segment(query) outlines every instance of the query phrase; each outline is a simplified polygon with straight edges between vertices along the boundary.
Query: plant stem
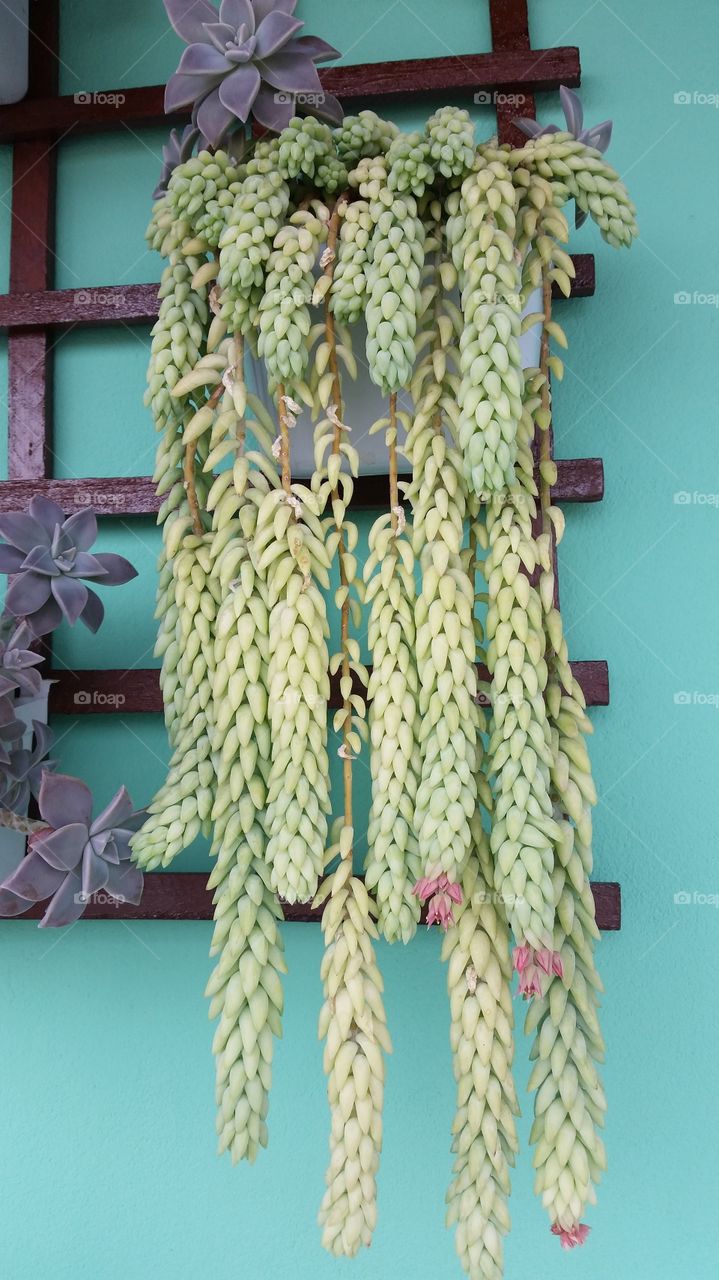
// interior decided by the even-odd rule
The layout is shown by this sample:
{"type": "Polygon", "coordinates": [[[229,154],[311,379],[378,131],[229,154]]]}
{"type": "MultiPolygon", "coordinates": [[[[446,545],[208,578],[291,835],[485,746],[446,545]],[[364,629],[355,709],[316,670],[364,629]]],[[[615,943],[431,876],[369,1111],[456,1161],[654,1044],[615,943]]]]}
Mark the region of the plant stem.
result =
{"type": "MultiPolygon", "coordinates": [[[[549,381],[549,335],[546,326],[551,318],[551,282],[545,269],[542,279],[543,307],[544,317],[540,353],[540,369],[544,377],[541,389],[541,398],[542,408],[548,415],[551,410],[551,397],[549,381]]],[[[540,472],[540,481],[539,485],[543,532],[548,533],[552,536],[552,527],[548,512],[552,504],[551,493],[551,485],[548,478],[540,472]]],[[[552,464],[552,453],[551,430],[549,425],[541,431],[539,442],[539,456],[541,464],[552,464]]]]}
{"type": "MultiPolygon", "coordinates": [[[[332,394],[336,416],[332,446],[332,455],[339,455],[341,442],[342,396],[338,359],[334,316],[330,306],[330,288],[325,295],[325,339],[329,347],[329,359],[328,366],[332,374],[332,394]]],[[[342,681],[344,688],[351,677],[350,660],[348,647],[350,614],[349,585],[344,562],[347,551],[343,522],[339,526],[338,554],[340,581],[344,594],[341,613],[342,681]]],[[[343,765],[344,821],[346,826],[352,826],[352,762],[350,745],[348,740],[351,728],[352,706],[349,696],[343,695],[343,765]]],[[[341,218],[346,207],[346,197],[340,196],[336,202],[329,222],[327,244],[327,256],[324,270],[325,276],[332,277],[337,240],[341,218]]],[[[339,478],[332,494],[333,507],[342,502],[339,478]]]]}
{"type": "Polygon", "coordinates": [[[185,446],[183,470],[184,486],[187,494],[188,504],[192,520],[193,530],[196,535],[201,536],[204,531],[201,518],[195,483],[195,455],[196,449],[194,442],[185,446]]]}
{"type": "Polygon", "coordinates": [[[278,414],[281,449],[280,453],[282,486],[286,494],[290,496],[291,490],[289,428],[287,418],[284,383],[278,383],[277,391],[278,401],[278,414]]]}
{"type": "Polygon", "coordinates": [[[398,513],[399,509],[399,498],[397,468],[397,450],[396,446],[397,426],[396,409],[397,395],[394,391],[389,398],[390,431],[389,454],[389,482],[390,506],[392,517],[392,530],[396,534],[398,529],[399,521],[398,513]]]}
{"type": "Polygon", "coordinates": [[[0,808],[0,827],[20,832],[27,835],[43,830],[47,829],[48,825],[45,821],[38,819],[33,819],[25,815],[16,814],[10,810],[4,808],[0,808]]]}

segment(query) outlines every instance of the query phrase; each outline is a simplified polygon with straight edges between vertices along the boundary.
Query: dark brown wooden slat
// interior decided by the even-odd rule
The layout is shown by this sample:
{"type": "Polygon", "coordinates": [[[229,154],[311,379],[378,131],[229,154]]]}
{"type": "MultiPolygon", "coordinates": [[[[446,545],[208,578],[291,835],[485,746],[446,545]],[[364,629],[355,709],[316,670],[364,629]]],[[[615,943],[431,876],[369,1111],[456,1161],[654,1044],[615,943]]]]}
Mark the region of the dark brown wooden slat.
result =
{"type": "MultiPolygon", "coordinates": [[[[70,325],[74,327],[154,322],[158,313],[157,284],[139,284],[90,287],[82,289],[54,290],[41,290],[34,292],[16,292],[0,295],[0,329],[60,327],[70,325]]],[[[580,254],[573,257],[576,273],[570,297],[585,297],[595,293],[595,264],[593,254],[580,254]]],[[[555,287],[555,297],[562,298],[561,294],[555,287]]]]}
{"type": "MultiPolygon", "coordinates": [[[[575,46],[538,50],[508,49],[486,53],[371,63],[319,69],[323,88],[355,107],[359,101],[377,98],[395,98],[418,93],[500,91],[524,86],[530,91],[550,90],[564,84],[575,88],[580,82],[579,52],[575,46]]],[[[73,133],[106,132],[130,126],[168,125],[184,118],[180,115],[165,116],[163,84],[32,100],[0,108],[0,142],[57,136],[73,126],[73,133]]]]}
{"type": "MultiPolygon", "coordinates": [[[[157,713],[162,712],[162,700],[160,691],[158,670],[151,668],[125,669],[54,670],[50,674],[54,683],[50,694],[49,707],[51,714],[71,715],[157,713]]],[[[603,660],[572,662],[572,668],[584,692],[588,706],[605,706],[609,701],[608,664],[603,660]]],[[[330,706],[334,708],[341,706],[338,675],[331,680],[330,706]]],[[[488,673],[485,667],[479,667],[480,680],[488,682],[488,673]]],[[[363,691],[363,687],[355,676],[356,691],[363,691]]],[[[486,706],[487,699],[482,695],[479,700],[486,706]]]]}
{"type": "MultiPolygon", "coordinates": [[[[497,53],[530,53],[529,21],[526,0],[489,0],[490,18],[493,51],[497,53]]],[[[536,112],[534,95],[530,93],[521,94],[516,92],[495,95],[498,137],[501,143],[509,142],[515,145],[523,145],[525,137],[513,122],[516,117],[535,118],[536,112]]]]}
{"type": "MultiPolygon", "coordinates": [[[[42,494],[58,502],[68,513],[91,504],[100,517],[134,517],[155,515],[161,505],[150,477],[90,477],[79,479],[14,480],[0,483],[0,512],[23,509],[34,495],[42,494]]],[[[596,502],[602,499],[604,492],[603,460],[596,458],[557,460],[558,480],[552,491],[554,500],[562,503],[596,502]]],[[[388,477],[368,475],[359,477],[354,483],[353,509],[380,509],[389,502],[388,477]]],[[[399,479],[405,481],[410,477],[404,476],[399,479]]]]}
{"type": "MultiPolygon", "coordinates": [[[[213,914],[212,897],[206,886],[207,876],[203,873],[154,872],[146,874],[143,896],[139,904],[116,903],[106,895],[100,894],[87,905],[83,919],[89,921],[106,920],[125,921],[129,920],[210,921],[213,914]]],[[[615,931],[621,927],[621,894],[619,884],[614,882],[594,882],[592,886],[596,908],[598,926],[604,931],[615,931]]],[[[322,908],[313,909],[310,903],[292,905],[283,904],[285,920],[293,922],[319,922],[322,908]]],[[[40,919],[44,913],[46,904],[36,904],[24,915],[7,919],[25,921],[40,919]]]]}

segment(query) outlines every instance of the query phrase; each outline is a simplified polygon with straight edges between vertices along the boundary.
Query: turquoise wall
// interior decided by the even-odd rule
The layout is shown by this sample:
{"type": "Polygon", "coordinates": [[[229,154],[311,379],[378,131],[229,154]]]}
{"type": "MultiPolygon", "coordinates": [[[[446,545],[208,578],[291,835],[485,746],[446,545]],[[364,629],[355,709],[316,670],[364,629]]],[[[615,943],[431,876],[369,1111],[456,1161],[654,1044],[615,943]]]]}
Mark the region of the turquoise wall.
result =
{"type": "MultiPolygon", "coordinates": [[[[609,1164],[587,1247],[563,1257],[532,1194],[526,1144],[516,1173],[507,1277],[658,1280],[713,1280],[718,1270],[712,1230],[718,1186],[715,1134],[718,1043],[714,962],[719,915],[702,897],[718,893],[717,819],[719,499],[715,397],[719,310],[707,300],[678,305],[674,294],[719,292],[716,262],[719,114],[707,101],[675,102],[675,93],[710,95],[719,90],[719,37],[714,0],[696,0],[685,12],[666,0],[632,0],[622,5],[530,0],[534,46],[573,43],[581,47],[587,118],[617,120],[611,155],[639,205],[642,238],[630,254],[613,252],[587,227],[574,237],[573,249],[596,252],[598,294],[557,308],[570,337],[566,382],[555,391],[558,456],[603,455],[607,497],[600,505],[570,508],[560,557],[563,606],[573,657],[609,660],[613,703],[592,713],[599,802],[596,818],[597,877],[622,881],[625,927],[602,942],[609,1164]]],[[[335,1263],[321,1251],[315,1220],[327,1154],[328,1118],[318,1041],[320,934],[316,926],[288,926],[285,1038],[277,1051],[269,1149],[254,1168],[234,1168],[214,1155],[213,1072],[203,990],[208,971],[209,924],[84,923],[50,935],[27,923],[1,924],[0,1175],[4,1274],[16,1280],[146,1280],[324,1278],[346,1272],[361,1280],[447,1280],[461,1274],[442,1218],[453,1098],[444,980],[436,934],[419,936],[408,950],[380,948],[395,1052],[389,1064],[379,1223],[372,1249],[349,1266],[335,1263]]],[[[59,147],[57,286],[66,288],[153,280],[160,268],[142,241],[163,134],[157,130],[64,140],[59,147]]],[[[149,335],[144,328],[117,328],[94,334],[68,331],[56,342],[56,475],[148,473],[154,433],[141,401],[149,335]]],[[[180,44],[167,29],[161,0],[62,0],[62,92],[155,83],[173,71],[180,44]]],[[[353,61],[482,50],[490,45],[485,6],[472,0],[339,4],[300,0],[300,14],[353,61]]],[[[142,802],[161,778],[167,749],[159,717],[56,721],[61,768],[84,775],[103,801],[122,780],[142,802]]],[[[140,570],[138,581],[105,596],[109,617],[98,641],[77,630],[58,639],[58,658],[72,666],[146,665],[150,660],[155,532],[145,521],[103,525],[102,543],[130,555],[140,570]]],[[[10,156],[0,150],[0,289],[6,287],[10,156]]],[[[203,867],[206,853],[198,848],[183,856],[181,868],[203,867]]],[[[538,104],[543,118],[557,118],[557,99],[549,94],[538,104]]],[[[518,1044],[518,1080],[527,1077],[525,1046],[518,1044]]]]}

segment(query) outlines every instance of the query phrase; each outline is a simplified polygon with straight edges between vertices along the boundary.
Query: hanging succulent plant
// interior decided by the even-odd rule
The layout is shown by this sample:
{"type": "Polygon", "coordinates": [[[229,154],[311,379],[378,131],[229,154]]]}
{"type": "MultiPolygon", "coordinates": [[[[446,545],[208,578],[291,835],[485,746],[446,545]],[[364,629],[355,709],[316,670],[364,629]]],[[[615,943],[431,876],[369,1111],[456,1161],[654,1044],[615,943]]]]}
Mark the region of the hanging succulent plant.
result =
{"type": "Polygon", "coordinates": [[[120,585],[135,577],[138,573],[126,558],[114,553],[89,553],[98,533],[95,512],[90,507],[67,517],[55,502],[45,497],[35,497],[30,502],[28,512],[0,514],[0,534],[7,540],[0,548],[0,573],[14,575],[5,598],[5,610],[17,618],[22,618],[36,637],[45,634],[59,626],[64,617],[72,626],[79,618],[93,633],[97,631],[104,617],[104,606],[95,592],[80,580],[88,579],[106,586],[120,585]]]}
{"type": "Polygon", "coordinates": [[[572,270],[562,205],[573,198],[612,245],[630,244],[638,229],[625,187],[599,154],[610,138],[608,123],[585,131],[575,95],[562,94],[570,132],[536,129],[523,149],[476,143],[467,113],[446,107],[411,135],[365,111],[332,131],[319,122],[269,111],[272,89],[289,87],[294,56],[317,60],[320,43],[296,36],[293,0],[272,11],[268,0],[224,0],[218,15],[207,1],[166,0],[176,29],[190,45],[168,91],[169,104],[194,107],[195,125],[218,140],[250,116],[284,130],[239,166],[207,153],[177,167],[152,221],[151,241],[169,255],[150,373],[150,402],[161,437],[157,455],[164,544],[158,607],[167,721],[174,751],[170,771],[132,845],[140,865],[166,863],[201,830],[213,830],[216,970],[212,980],[220,1149],[251,1160],[265,1143],[273,1039],[282,1024],[280,898],[324,903],[323,1033],[332,1123],[327,1188],[320,1213],[325,1248],[349,1256],[372,1241],[382,1134],[383,1056],[390,1048],[374,946],[376,934],[409,940],[425,901],[428,920],[445,927],[457,1099],[454,1177],[447,1200],[461,1262],[471,1280],[500,1280],[514,1137],[510,979],[513,958],[535,1042],[537,1188],[564,1247],[582,1243],[588,1230],[580,1220],[603,1166],[601,1085],[582,1053],[599,1058],[589,818],[594,793],[581,735],[588,729],[553,603],[552,540],[563,525],[551,502],[549,372],[562,373],[548,341],[566,341],[551,315],[551,285],[569,292],[572,270]],[[342,380],[356,375],[352,327],[362,319],[371,378],[389,398],[389,417],[378,420],[389,449],[390,503],[373,528],[367,569],[372,676],[362,664],[357,634],[366,624],[350,504],[358,462],[342,380]],[[353,766],[369,740],[372,799],[365,883],[354,875],[353,766]],[[329,822],[328,674],[339,682],[333,728],[343,777],[343,809],[329,822]],[[306,410],[314,420],[314,473],[309,487],[294,480],[294,453],[306,410]],[[325,598],[332,566],[340,625],[337,652],[328,659],[325,598]],[[520,332],[541,323],[542,369],[522,368],[520,332]],[[488,727],[479,706],[477,664],[487,662],[493,706],[488,727]],[[399,421],[413,476],[403,501],[397,471],[399,421]],[[264,381],[259,398],[245,387],[245,352],[264,381]],[[528,293],[544,289],[544,314],[522,317],[528,293]],[[477,617],[479,598],[488,603],[486,637],[477,617]]]}
{"type": "Polygon", "coordinates": [[[0,886],[0,915],[9,916],[22,914],[34,903],[50,899],[40,927],[57,927],[71,923],[80,917],[92,896],[103,890],[118,901],[139,902],[143,884],[142,872],[130,864],[129,838],[144,819],[144,814],[135,812],[128,791],[123,786],[96,819],[92,819],[93,800],[89,788],[78,778],[44,771],[39,790],[39,806],[42,822],[30,837],[28,854],[0,886]]]}
{"type": "Polygon", "coordinates": [[[315,64],[339,57],[339,52],[320,38],[297,35],[304,23],[293,16],[297,0],[222,0],[219,11],[207,0],[164,0],[171,25],[188,46],[166,88],[165,109],[168,113],[191,107],[194,122],[210,146],[218,147],[227,136],[253,119],[266,128],[277,132],[286,126],[295,112],[297,95],[308,112],[339,123],[343,115],[338,99],[323,93],[315,64]]]}

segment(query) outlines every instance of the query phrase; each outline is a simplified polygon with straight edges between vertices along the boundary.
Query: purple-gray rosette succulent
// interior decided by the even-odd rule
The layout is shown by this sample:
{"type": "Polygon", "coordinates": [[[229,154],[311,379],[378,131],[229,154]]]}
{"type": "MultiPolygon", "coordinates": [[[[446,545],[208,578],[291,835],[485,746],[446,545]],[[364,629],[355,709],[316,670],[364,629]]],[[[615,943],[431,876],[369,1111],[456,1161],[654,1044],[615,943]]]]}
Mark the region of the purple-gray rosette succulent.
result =
{"type": "Polygon", "coordinates": [[[130,863],[129,839],[145,819],[144,813],[135,813],[127,790],[122,787],[99,816],[92,821],[93,800],[89,788],[78,778],[45,771],[38,794],[41,819],[49,825],[30,836],[28,853],[0,886],[0,916],[19,916],[34,903],[51,899],[40,923],[40,927],[58,927],[72,923],[80,917],[92,896],[103,891],[120,901],[139,903],[143,886],[143,874],[130,863]]]}
{"type": "Polygon", "coordinates": [[[153,193],[153,199],[158,200],[166,193],[169,181],[174,169],[189,158],[199,135],[199,131],[194,125],[190,124],[183,129],[175,128],[170,131],[167,142],[162,147],[162,168],[159,181],[153,193]]]}
{"type": "MultiPolygon", "coordinates": [[[[8,760],[0,763],[0,808],[9,810],[17,814],[26,814],[31,796],[38,798],[43,773],[54,768],[55,761],[46,758],[52,739],[52,733],[46,724],[33,719],[34,744],[30,749],[18,745],[8,753],[8,760]]],[[[23,733],[26,726],[22,725],[23,733]]]]}
{"type": "Polygon", "coordinates": [[[22,697],[36,697],[42,692],[42,678],[36,668],[42,661],[42,655],[28,649],[34,637],[26,622],[22,622],[18,626],[13,619],[13,630],[6,640],[0,639],[0,697],[10,693],[18,692],[22,697]]]}
{"type": "MultiPolygon", "coordinates": [[[[613,123],[610,119],[584,129],[583,108],[579,96],[565,86],[560,86],[560,97],[566,123],[566,130],[555,124],[542,125],[538,121],[527,118],[517,118],[514,122],[521,131],[532,139],[543,135],[566,131],[573,135],[576,140],[582,142],[603,154],[607,149],[611,140],[613,123]]],[[[575,221],[578,228],[585,221],[587,214],[577,208],[575,221]]]]}
{"type": "Polygon", "coordinates": [[[339,124],[343,110],[335,97],[323,93],[315,64],[337,58],[340,53],[320,38],[297,35],[304,23],[293,16],[297,0],[221,0],[219,10],[208,0],[164,0],[171,25],[188,46],[166,88],[164,109],[169,113],[191,108],[193,121],[212,147],[217,147],[240,124],[247,124],[252,117],[267,129],[280,132],[297,113],[296,97],[307,112],[339,124]]]}
{"type": "Polygon", "coordinates": [[[97,535],[97,520],[91,507],[67,517],[54,501],[44,497],[35,497],[30,502],[28,512],[0,514],[0,534],[7,540],[0,548],[0,573],[14,575],[5,599],[6,612],[24,620],[35,635],[45,634],[58,627],[64,617],[72,625],[79,619],[93,632],[97,631],[104,617],[104,606],[96,593],[80,579],[90,579],[100,585],[112,586],[123,584],[138,574],[125,557],[112,553],[89,553],[97,535]]]}

